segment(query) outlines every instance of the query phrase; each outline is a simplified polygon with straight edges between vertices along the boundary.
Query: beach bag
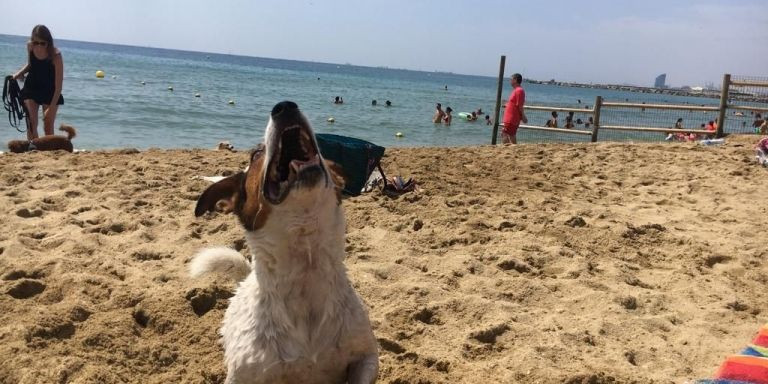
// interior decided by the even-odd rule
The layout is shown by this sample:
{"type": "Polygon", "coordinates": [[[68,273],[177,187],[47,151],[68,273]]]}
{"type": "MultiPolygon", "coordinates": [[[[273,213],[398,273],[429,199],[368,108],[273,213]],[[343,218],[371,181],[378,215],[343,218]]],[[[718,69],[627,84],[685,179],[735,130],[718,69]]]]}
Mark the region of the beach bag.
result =
{"type": "Polygon", "coordinates": [[[384,153],[385,148],[361,139],[333,134],[316,134],[317,141],[322,157],[332,161],[341,166],[344,170],[345,182],[344,193],[351,196],[359,196],[361,192],[373,171],[378,168],[381,173],[380,161],[384,153]]]}

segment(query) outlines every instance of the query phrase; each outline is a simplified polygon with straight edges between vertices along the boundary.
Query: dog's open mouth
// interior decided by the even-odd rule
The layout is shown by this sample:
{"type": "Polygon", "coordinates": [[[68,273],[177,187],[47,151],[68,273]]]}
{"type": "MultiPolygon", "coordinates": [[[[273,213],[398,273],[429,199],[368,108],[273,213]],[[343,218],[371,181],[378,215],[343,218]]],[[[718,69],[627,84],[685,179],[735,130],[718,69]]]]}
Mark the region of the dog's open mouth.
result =
{"type": "Polygon", "coordinates": [[[299,124],[284,129],[278,139],[267,169],[263,186],[263,194],[272,204],[280,204],[285,198],[293,187],[311,187],[318,181],[323,173],[323,169],[317,147],[308,129],[299,124]]]}

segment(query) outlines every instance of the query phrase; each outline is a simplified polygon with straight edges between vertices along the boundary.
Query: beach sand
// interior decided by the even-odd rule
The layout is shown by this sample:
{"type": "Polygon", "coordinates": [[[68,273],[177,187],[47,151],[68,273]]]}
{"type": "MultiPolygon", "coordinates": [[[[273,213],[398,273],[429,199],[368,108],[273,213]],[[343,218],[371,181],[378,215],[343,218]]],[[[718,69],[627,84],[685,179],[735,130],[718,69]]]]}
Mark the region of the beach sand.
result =
{"type": "MultiPolygon", "coordinates": [[[[344,200],[348,228],[346,265],[354,285],[368,307],[381,352],[379,383],[679,383],[712,376],[723,359],[744,347],[768,316],[768,249],[766,245],[768,172],[753,161],[753,137],[731,137],[725,146],[699,147],[694,144],[560,144],[495,147],[388,149],[382,163],[387,174],[417,178],[421,190],[392,199],[376,192],[344,200]]],[[[247,251],[237,220],[229,215],[192,216],[196,199],[208,184],[194,176],[227,175],[245,167],[248,153],[201,150],[127,150],[110,152],[1,154],[0,160],[0,383],[223,383],[225,372],[217,331],[235,284],[220,277],[187,278],[186,264],[201,247],[224,245],[247,251]]]]}

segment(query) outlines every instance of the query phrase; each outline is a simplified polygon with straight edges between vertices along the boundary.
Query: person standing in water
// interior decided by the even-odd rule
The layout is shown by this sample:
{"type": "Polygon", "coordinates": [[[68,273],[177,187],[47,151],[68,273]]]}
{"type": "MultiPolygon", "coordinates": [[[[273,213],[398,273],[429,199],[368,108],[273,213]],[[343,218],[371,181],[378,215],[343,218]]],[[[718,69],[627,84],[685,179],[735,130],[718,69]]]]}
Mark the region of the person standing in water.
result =
{"type": "Polygon", "coordinates": [[[448,107],[447,107],[445,115],[443,118],[444,124],[447,125],[451,125],[452,119],[452,108],[448,107]]]}
{"type": "Polygon", "coordinates": [[[63,61],[61,53],[55,46],[52,36],[48,28],[43,25],[36,25],[32,31],[30,40],[27,44],[28,63],[11,77],[15,80],[27,76],[20,94],[29,113],[28,122],[27,139],[32,140],[39,137],[37,132],[39,107],[43,105],[44,135],[54,135],[54,123],[59,105],[64,104],[64,99],[61,94],[63,79],[63,61]]]}
{"type": "Polygon", "coordinates": [[[433,123],[437,124],[442,122],[443,118],[445,117],[445,113],[442,109],[441,103],[437,103],[436,106],[435,114],[433,116],[433,123]]]}

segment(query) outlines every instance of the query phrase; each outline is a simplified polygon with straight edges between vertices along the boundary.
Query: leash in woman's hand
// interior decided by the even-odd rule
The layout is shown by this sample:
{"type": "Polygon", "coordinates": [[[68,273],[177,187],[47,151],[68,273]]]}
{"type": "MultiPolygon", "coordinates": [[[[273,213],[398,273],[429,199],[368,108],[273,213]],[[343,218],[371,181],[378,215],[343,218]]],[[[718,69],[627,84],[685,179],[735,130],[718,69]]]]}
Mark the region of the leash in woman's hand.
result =
{"type": "MultiPolygon", "coordinates": [[[[24,119],[29,116],[26,106],[21,98],[21,90],[14,76],[8,74],[5,78],[2,94],[2,99],[4,108],[9,114],[9,122],[18,132],[26,132],[26,130],[22,130],[18,128],[20,120],[24,119]]],[[[28,125],[28,119],[26,121],[28,125]]]]}

